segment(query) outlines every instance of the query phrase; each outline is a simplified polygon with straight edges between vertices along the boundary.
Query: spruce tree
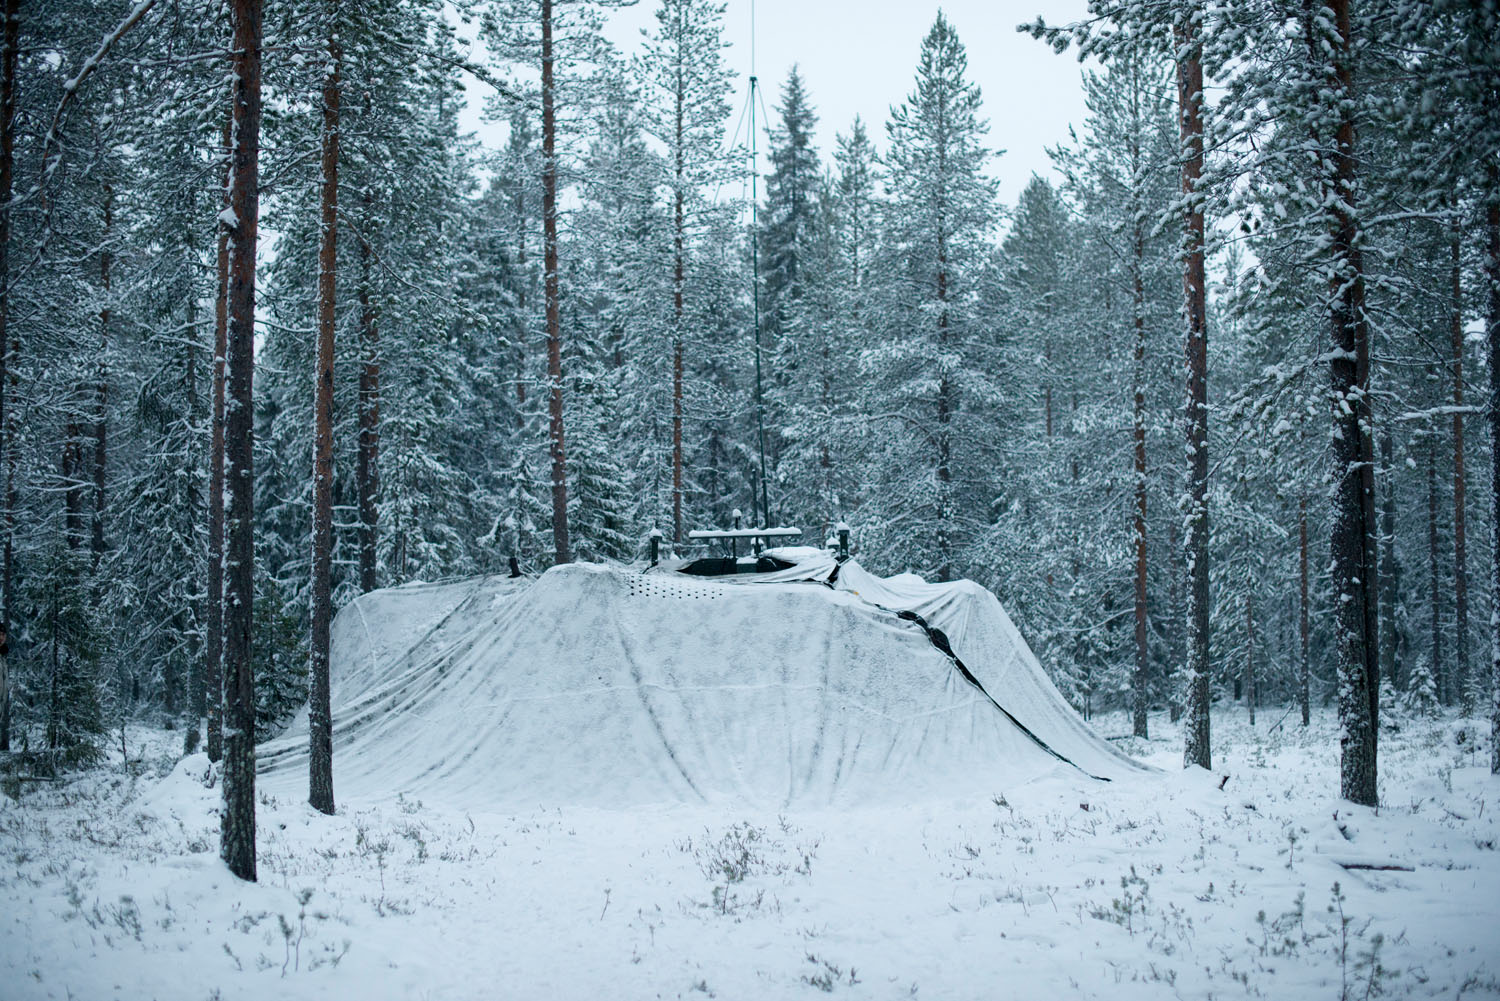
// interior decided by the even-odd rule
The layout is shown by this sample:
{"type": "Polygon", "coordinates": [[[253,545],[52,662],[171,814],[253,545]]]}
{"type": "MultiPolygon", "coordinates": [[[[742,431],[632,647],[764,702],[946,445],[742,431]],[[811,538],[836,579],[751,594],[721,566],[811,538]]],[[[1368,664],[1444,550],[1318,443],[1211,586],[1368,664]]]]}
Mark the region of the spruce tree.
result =
{"type": "Polygon", "coordinates": [[[994,334],[981,320],[980,306],[987,282],[985,240],[995,217],[995,184],[983,171],[990,154],[982,142],[989,125],[980,115],[980,89],[966,78],[967,54],[952,25],[940,13],[922,44],[914,91],[893,113],[887,126],[890,205],[886,220],[879,341],[865,354],[863,365],[887,422],[881,428],[883,468],[873,471],[871,542],[893,562],[952,580],[966,563],[965,550],[974,536],[976,505],[988,500],[987,468],[981,449],[994,438],[983,403],[998,398],[994,334]]]}

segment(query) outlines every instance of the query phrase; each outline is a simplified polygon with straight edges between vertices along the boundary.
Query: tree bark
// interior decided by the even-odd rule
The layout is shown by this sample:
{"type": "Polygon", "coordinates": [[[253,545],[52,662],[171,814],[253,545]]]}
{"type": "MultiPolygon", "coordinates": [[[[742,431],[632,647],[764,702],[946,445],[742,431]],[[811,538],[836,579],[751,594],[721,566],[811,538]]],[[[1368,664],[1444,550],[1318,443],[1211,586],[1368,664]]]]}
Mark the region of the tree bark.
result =
{"type": "Polygon", "coordinates": [[[557,229],[557,175],[552,0],[541,0],[541,74],[542,78],[544,262],[548,376],[552,507],[555,562],[560,565],[570,562],[566,483],[560,317],[560,290],[557,229]]]}
{"type": "Polygon", "coordinates": [[[1255,641],[1253,606],[1253,598],[1247,594],[1245,601],[1246,623],[1246,640],[1244,676],[1245,698],[1248,711],[1248,723],[1253,727],[1256,720],[1257,696],[1254,653],[1255,641]]]}
{"type": "Polygon", "coordinates": [[[1205,225],[1200,185],[1203,163],[1203,77],[1200,29],[1201,7],[1193,2],[1174,22],[1182,161],[1180,186],[1187,202],[1183,238],[1186,335],[1185,342],[1187,397],[1185,415],[1188,461],[1185,514],[1187,527],[1185,558],[1188,578],[1188,662],[1189,690],[1184,765],[1212,768],[1210,744],[1210,617],[1207,368],[1205,225]]]}
{"type": "Polygon", "coordinates": [[[1440,584],[1440,570],[1438,512],[1436,438],[1429,438],[1427,452],[1428,519],[1430,619],[1430,667],[1439,704],[1446,704],[1449,692],[1448,674],[1442,652],[1442,610],[1440,584]]]}
{"type": "Polygon", "coordinates": [[[254,585],[253,496],[253,359],[261,101],[262,8],[260,0],[233,0],[230,10],[233,28],[232,163],[230,178],[230,255],[229,268],[225,453],[227,492],[224,671],[226,700],[224,733],[223,808],[221,820],[221,853],[230,871],[249,882],[256,879],[254,704],[252,646],[254,585]]]}
{"type": "MultiPolygon", "coordinates": [[[[110,305],[112,270],[112,255],[109,249],[113,225],[114,193],[113,186],[106,182],[103,186],[104,197],[103,216],[103,248],[100,254],[100,272],[103,303],[99,312],[100,342],[96,373],[94,429],[93,482],[94,492],[91,525],[91,552],[95,569],[104,550],[104,514],[106,503],[107,460],[108,360],[112,311],[110,305]]],[[[167,698],[167,711],[172,714],[170,693],[167,698]]]]}
{"type": "Polygon", "coordinates": [[[1168,718],[1171,723],[1176,724],[1182,719],[1185,707],[1185,694],[1181,667],[1184,663],[1181,641],[1181,627],[1185,619],[1182,604],[1181,588],[1183,575],[1179,573],[1174,559],[1179,552],[1176,519],[1169,519],[1167,527],[1167,619],[1170,625],[1164,637],[1167,645],[1167,675],[1165,679],[1168,701],[1168,718]]]}
{"type": "MultiPolygon", "coordinates": [[[[1492,450],[1491,473],[1491,499],[1495,513],[1491,520],[1491,576],[1492,602],[1500,602],[1500,166],[1492,156],[1486,166],[1487,203],[1485,213],[1486,249],[1485,269],[1488,288],[1486,330],[1490,391],[1488,414],[1492,450]]],[[[1491,678],[1492,774],[1500,772],[1500,615],[1491,610],[1491,678]]],[[[1491,122],[1500,119],[1500,109],[1491,105],[1491,122]]]]}
{"type": "MultiPolygon", "coordinates": [[[[206,582],[206,632],[204,673],[207,680],[206,725],[206,753],[213,763],[222,758],[222,723],[224,702],[223,635],[224,611],[224,522],[227,319],[229,284],[229,227],[222,224],[218,228],[217,244],[214,355],[212,370],[211,431],[209,466],[208,528],[206,582]]],[[[223,126],[224,174],[223,209],[230,209],[228,174],[231,164],[232,109],[223,126]]]]}
{"type": "Polygon", "coordinates": [[[1370,365],[1369,338],[1364,309],[1364,277],[1355,206],[1358,167],[1355,126],[1350,107],[1354,98],[1351,25],[1348,0],[1324,0],[1325,12],[1335,27],[1336,36],[1309,52],[1310,60],[1326,60],[1325,84],[1337,119],[1330,175],[1324,178],[1332,269],[1329,306],[1333,473],[1331,547],[1331,573],[1334,589],[1334,620],[1341,730],[1341,795],[1352,802],[1373,806],[1377,804],[1378,653],[1378,599],[1372,422],[1369,392],[1370,365]]]}
{"type": "MultiPolygon", "coordinates": [[[[191,524],[196,522],[202,507],[195,448],[203,427],[198,382],[198,301],[196,286],[190,278],[187,309],[188,331],[185,348],[185,367],[184,380],[188,404],[189,425],[191,429],[189,452],[187,459],[189,482],[187,497],[191,524]]],[[[198,746],[206,703],[206,681],[195,630],[188,640],[189,688],[185,708],[184,751],[195,751],[198,746]]],[[[189,230],[188,266],[196,270],[199,260],[193,233],[189,230]]],[[[179,610],[180,617],[186,619],[188,609],[179,610]]]]}
{"type": "MultiPolygon", "coordinates": [[[[369,272],[371,249],[367,234],[361,233],[359,241],[360,282],[358,292],[361,366],[358,399],[359,431],[356,474],[358,497],[360,586],[363,593],[378,588],[378,559],[380,478],[379,465],[380,435],[380,388],[381,366],[379,346],[378,317],[371,300],[369,272]]],[[[370,218],[371,195],[368,189],[364,193],[367,226],[370,218]]]]}
{"type": "Polygon", "coordinates": [[[1299,605],[1299,703],[1302,726],[1310,726],[1310,658],[1309,654],[1310,638],[1309,613],[1309,545],[1306,497],[1299,499],[1299,582],[1300,586],[1299,605]]]}
{"type": "Polygon", "coordinates": [[[526,215],[525,182],[518,181],[516,187],[516,294],[519,317],[516,323],[515,356],[516,428],[520,430],[525,428],[526,378],[526,352],[525,335],[527,328],[525,313],[529,283],[529,275],[526,268],[527,255],[526,244],[528,220],[526,215]]]}
{"type": "MultiPolygon", "coordinates": [[[[945,373],[939,379],[937,395],[937,456],[936,479],[937,483],[936,540],[940,580],[952,580],[955,575],[953,560],[953,543],[950,530],[950,519],[952,515],[951,452],[953,401],[953,386],[945,373]]],[[[941,354],[948,351],[949,333],[947,236],[940,206],[938,221],[938,266],[936,284],[939,311],[938,320],[938,349],[941,354]]]]}
{"type": "MultiPolygon", "coordinates": [[[[1135,668],[1133,682],[1133,733],[1137,738],[1148,739],[1148,602],[1147,471],[1145,386],[1146,382],[1146,337],[1144,295],[1144,225],[1133,189],[1134,221],[1132,271],[1132,306],[1135,337],[1133,379],[1134,490],[1135,494],[1134,532],[1135,544],[1134,623],[1135,668]]],[[[1139,167],[1139,146],[1132,145],[1133,166],[1139,167]]],[[[1133,184],[1139,176],[1138,169],[1133,172],[1133,184]]]]}
{"type": "Polygon", "coordinates": [[[83,439],[84,433],[76,413],[66,422],[59,465],[60,473],[60,490],[63,494],[65,540],[69,549],[78,549],[84,542],[85,474],[83,455],[83,439]]]}
{"type": "Polygon", "coordinates": [[[682,435],[683,425],[683,391],[684,367],[682,326],[684,309],[685,260],[685,152],[684,148],[685,78],[684,56],[680,41],[676,56],[676,81],[674,95],[674,207],[673,362],[672,471],[673,493],[673,543],[679,547],[682,542],[683,459],[682,435]]]}
{"type": "Polygon", "coordinates": [[[1464,395],[1462,289],[1461,274],[1461,228],[1456,219],[1450,247],[1451,277],[1450,331],[1452,346],[1453,411],[1452,418],[1453,463],[1454,549],[1453,588],[1455,617],[1454,648],[1454,683],[1463,716],[1472,716],[1475,707],[1474,694],[1471,690],[1469,670],[1467,569],[1466,550],[1466,478],[1465,469],[1463,407],[1464,395]]]}
{"type": "Polygon", "coordinates": [[[324,814],[334,814],[329,665],[331,616],[331,569],[333,538],[332,493],[334,470],[333,441],[334,351],[337,288],[338,178],[340,138],[340,100],[341,48],[336,38],[338,21],[337,0],[330,0],[328,7],[329,25],[328,64],[323,87],[321,210],[318,286],[318,334],[315,387],[315,431],[313,489],[310,668],[309,679],[309,804],[324,814]]]}
{"type": "MultiPolygon", "coordinates": [[[[19,14],[20,0],[5,0],[0,60],[0,462],[5,466],[4,511],[0,524],[4,537],[0,545],[0,630],[9,636],[12,610],[13,550],[15,494],[13,419],[8,395],[13,371],[15,346],[9,331],[9,265],[8,249],[11,232],[10,208],[13,190],[15,88],[17,68],[19,14]]],[[[7,672],[0,669],[0,751],[10,749],[11,698],[7,672]]]]}
{"type": "Polygon", "coordinates": [[[1381,466],[1383,482],[1380,533],[1380,599],[1381,609],[1380,672],[1387,684],[1398,687],[1399,667],[1396,656],[1397,641],[1395,625],[1396,619],[1395,610],[1400,598],[1399,582],[1400,572],[1395,553],[1395,502],[1393,447],[1389,429],[1383,429],[1381,436],[1381,466]]]}

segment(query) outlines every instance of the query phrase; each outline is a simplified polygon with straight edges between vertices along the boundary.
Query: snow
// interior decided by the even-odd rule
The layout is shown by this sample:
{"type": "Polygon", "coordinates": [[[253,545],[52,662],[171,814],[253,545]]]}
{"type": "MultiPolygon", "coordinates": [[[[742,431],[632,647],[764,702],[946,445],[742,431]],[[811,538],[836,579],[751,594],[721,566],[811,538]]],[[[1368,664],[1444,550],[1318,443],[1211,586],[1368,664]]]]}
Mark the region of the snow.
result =
{"type": "Polygon", "coordinates": [[[53,783],[29,783],[0,799],[0,983],[5,1001],[51,998],[575,998],[1030,997],[1500,997],[1499,781],[1488,773],[1487,729],[1471,721],[1397,717],[1382,731],[1382,810],[1338,800],[1337,719],[1320,712],[1307,732],[1266,706],[1257,730],[1237,712],[1214,715],[1216,773],[1181,769],[1182,733],[1153,717],[1154,741],[1130,739],[1123,715],[1085,722],[1070,711],[993,595],[973,583],[931,584],[910,573],[883,579],[813,548],[786,548],[791,570],[715,579],[583,564],[554,568],[536,580],[496,577],[377,590],[350,603],[333,623],[336,816],[306,806],[305,717],[285,738],[260,745],[257,821],[260,883],[238,882],[217,859],[221,774],[202,754],[179,757],[180,732],[131,730],[103,767],[53,783]],[[958,661],[937,648],[939,629],[958,661]]]}
{"type": "MultiPolygon", "coordinates": [[[[1180,769],[1180,733],[1162,717],[1150,720],[1156,740],[1124,744],[1161,769],[1102,784],[1066,768],[978,795],[867,807],[780,810],[729,802],[605,810],[567,805],[491,811],[425,798],[343,795],[336,817],[316,815],[292,788],[259,797],[260,884],[237,882],[216,858],[218,782],[202,756],[173,761],[180,732],[130,734],[131,767],[119,761],[58,783],[26,784],[19,802],[0,796],[0,982],[9,1001],[49,998],[472,998],[476,996],[670,998],[982,998],[1365,997],[1373,970],[1386,997],[1500,997],[1497,781],[1487,773],[1487,749],[1451,720],[1406,720],[1382,733],[1382,810],[1355,807],[1337,799],[1336,719],[1318,712],[1308,732],[1266,707],[1256,729],[1237,711],[1214,714],[1216,773],[1180,769]],[[1412,871],[1347,870],[1339,863],[1398,864],[1412,871]]],[[[1096,718],[1102,733],[1128,733],[1127,718],[1096,718]]],[[[335,778],[359,763],[335,759],[335,778]]]]}

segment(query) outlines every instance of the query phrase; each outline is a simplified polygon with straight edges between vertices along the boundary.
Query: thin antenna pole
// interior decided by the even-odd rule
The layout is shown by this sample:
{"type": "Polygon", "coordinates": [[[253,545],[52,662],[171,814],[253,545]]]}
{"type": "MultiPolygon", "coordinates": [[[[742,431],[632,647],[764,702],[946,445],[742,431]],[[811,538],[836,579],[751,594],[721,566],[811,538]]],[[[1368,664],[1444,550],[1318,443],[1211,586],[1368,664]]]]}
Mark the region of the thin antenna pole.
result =
{"type": "Polygon", "coordinates": [[[758,80],[755,74],[755,3],[751,1],[751,73],[749,77],[750,126],[752,169],[752,282],[754,311],[755,401],[758,439],[762,526],[770,527],[765,444],[759,280],[758,253],[758,139],[755,114],[758,80]]]}

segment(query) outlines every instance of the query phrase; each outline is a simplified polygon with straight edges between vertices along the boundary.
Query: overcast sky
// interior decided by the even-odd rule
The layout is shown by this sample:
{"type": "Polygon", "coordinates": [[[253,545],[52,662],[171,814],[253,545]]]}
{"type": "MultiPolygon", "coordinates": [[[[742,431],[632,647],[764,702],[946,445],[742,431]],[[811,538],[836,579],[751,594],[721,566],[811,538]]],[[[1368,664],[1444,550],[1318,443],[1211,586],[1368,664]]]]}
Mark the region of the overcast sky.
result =
{"type": "MultiPolygon", "coordinates": [[[[912,92],[920,45],[940,6],[955,27],[968,52],[970,78],[980,86],[990,127],[989,145],[1006,152],[991,167],[1000,182],[1000,198],[1011,206],[1032,172],[1051,174],[1046,148],[1066,139],[1068,124],[1081,122],[1084,114],[1079,65],[1073,54],[1055,55],[1047,45],[1014,31],[1016,24],[1042,15],[1050,23],[1063,24],[1083,16],[1086,0],[949,0],[941,4],[924,0],[755,0],[755,61],[766,108],[774,117],[782,83],[793,64],[798,65],[819,117],[818,145],[825,162],[830,162],[836,132],[846,132],[856,114],[863,118],[873,140],[883,151],[888,110],[912,92]]],[[[744,104],[750,68],[751,8],[750,0],[729,0],[725,19],[726,59],[738,75],[732,115],[725,129],[732,131],[744,104]]],[[[635,6],[612,13],[608,28],[610,39],[628,54],[639,50],[641,28],[654,25],[655,0],[643,0],[635,6]]],[[[481,121],[478,107],[472,107],[465,123],[488,145],[497,145],[504,129],[481,121]]],[[[484,88],[472,87],[469,94],[477,106],[484,88]]]]}

